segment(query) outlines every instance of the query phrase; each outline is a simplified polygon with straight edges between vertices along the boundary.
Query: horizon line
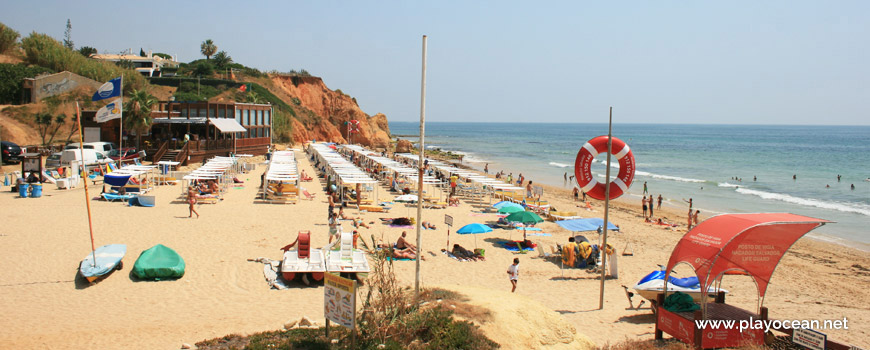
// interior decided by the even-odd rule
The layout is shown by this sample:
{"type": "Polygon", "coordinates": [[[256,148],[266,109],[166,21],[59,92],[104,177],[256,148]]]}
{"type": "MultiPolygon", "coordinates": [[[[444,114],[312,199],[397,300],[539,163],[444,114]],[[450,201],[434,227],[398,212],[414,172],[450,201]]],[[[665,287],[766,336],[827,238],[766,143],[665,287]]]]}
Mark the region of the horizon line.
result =
{"type": "MultiPolygon", "coordinates": [[[[672,123],[664,122],[658,123],[614,122],[613,125],[676,125],[723,126],[842,126],[865,127],[870,127],[870,124],[782,124],[751,124],[729,123],[672,123]]],[[[608,124],[604,122],[545,122],[523,121],[494,121],[490,122],[484,121],[428,121],[425,123],[449,123],[472,124],[608,124]]],[[[387,120],[389,124],[391,122],[410,123],[419,123],[419,120],[411,121],[400,120],[392,121],[387,120]]]]}

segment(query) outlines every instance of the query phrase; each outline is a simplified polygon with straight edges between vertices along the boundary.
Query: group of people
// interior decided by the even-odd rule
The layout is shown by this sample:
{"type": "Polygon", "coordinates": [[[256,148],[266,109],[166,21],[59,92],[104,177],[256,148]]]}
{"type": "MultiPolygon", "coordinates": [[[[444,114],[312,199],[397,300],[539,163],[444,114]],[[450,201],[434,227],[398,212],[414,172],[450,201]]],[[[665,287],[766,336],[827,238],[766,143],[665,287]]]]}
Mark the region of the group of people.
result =
{"type": "Polygon", "coordinates": [[[657,199],[657,203],[653,196],[651,193],[648,197],[644,196],[642,198],[642,207],[644,219],[646,221],[654,221],[654,211],[657,209],[661,209],[663,198],[661,194],[659,194],[657,199]]]}

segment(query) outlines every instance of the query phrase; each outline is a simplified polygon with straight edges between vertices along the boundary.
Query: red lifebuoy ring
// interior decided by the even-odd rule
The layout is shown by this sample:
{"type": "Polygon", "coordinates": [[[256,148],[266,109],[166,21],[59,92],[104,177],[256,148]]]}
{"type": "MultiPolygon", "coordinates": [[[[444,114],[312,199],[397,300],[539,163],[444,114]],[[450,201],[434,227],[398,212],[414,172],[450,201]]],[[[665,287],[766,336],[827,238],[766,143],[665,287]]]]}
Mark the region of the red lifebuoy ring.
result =
{"type": "MultiPolygon", "coordinates": [[[[608,138],[606,135],[593,138],[586,143],[578,152],[575,162],[575,174],[577,182],[581,190],[585,192],[591,197],[600,200],[605,200],[605,184],[597,181],[593,176],[591,169],[591,165],[593,160],[598,154],[607,152],[607,146],[608,138]]],[[[635,160],[629,146],[624,142],[616,137],[612,137],[612,147],[613,155],[619,163],[620,168],[617,177],[612,180],[610,184],[610,199],[617,198],[627,191],[631,184],[635,173],[635,160]]]]}
{"type": "Polygon", "coordinates": [[[359,133],[360,131],[360,121],[358,120],[350,120],[348,124],[348,131],[352,133],[359,133]]]}

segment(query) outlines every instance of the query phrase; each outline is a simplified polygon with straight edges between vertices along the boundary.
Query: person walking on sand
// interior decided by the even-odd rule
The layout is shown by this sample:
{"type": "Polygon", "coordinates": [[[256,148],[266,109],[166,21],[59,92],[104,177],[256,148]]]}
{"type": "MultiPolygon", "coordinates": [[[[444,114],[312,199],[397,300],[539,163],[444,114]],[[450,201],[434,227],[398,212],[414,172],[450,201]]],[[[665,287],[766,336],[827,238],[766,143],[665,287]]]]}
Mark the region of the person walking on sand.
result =
{"type": "Polygon", "coordinates": [[[695,226],[699,223],[699,218],[700,210],[696,210],[694,214],[692,219],[695,226]]]}
{"type": "Polygon", "coordinates": [[[194,187],[193,186],[189,186],[187,194],[187,198],[189,205],[189,218],[192,218],[193,214],[196,214],[197,218],[200,216],[194,207],[197,202],[196,197],[196,191],[194,187]]]}
{"type": "Polygon", "coordinates": [[[645,180],[643,187],[643,194],[644,196],[648,194],[648,188],[647,183],[645,180]]]}
{"type": "Polygon", "coordinates": [[[517,284],[519,270],[518,267],[519,262],[519,258],[514,258],[513,263],[513,264],[508,267],[507,273],[509,276],[510,281],[512,286],[512,288],[511,293],[515,292],[517,284]]]}
{"type": "Polygon", "coordinates": [[[527,193],[526,197],[531,198],[532,196],[532,181],[529,181],[526,187],[526,191],[527,193]]]}
{"type": "Polygon", "coordinates": [[[485,174],[488,174],[488,163],[486,163],[484,169],[485,174]]]}
{"type": "Polygon", "coordinates": [[[657,209],[661,210],[661,206],[663,198],[661,194],[659,194],[657,200],[657,209]]]}

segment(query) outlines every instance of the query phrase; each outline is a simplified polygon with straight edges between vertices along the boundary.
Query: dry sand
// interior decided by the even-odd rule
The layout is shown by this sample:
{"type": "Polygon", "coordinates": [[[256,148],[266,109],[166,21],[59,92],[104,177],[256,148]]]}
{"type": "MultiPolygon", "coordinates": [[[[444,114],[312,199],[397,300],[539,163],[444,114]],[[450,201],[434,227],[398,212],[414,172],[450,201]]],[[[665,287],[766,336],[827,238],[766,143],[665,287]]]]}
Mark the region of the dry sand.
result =
{"type": "MultiPolygon", "coordinates": [[[[92,285],[75,280],[78,264],[91,249],[83,189],[58,190],[46,185],[43,199],[22,199],[5,187],[0,195],[2,233],[0,308],[4,313],[0,326],[0,343],[6,348],[49,349],[176,349],[184,342],[190,343],[234,333],[244,334],[281,328],[285,322],[306,315],[323,324],[322,287],[295,286],[287,291],[270,290],[263,278],[262,265],[245,259],[262,257],[281,259],[279,248],[294,240],[298,230],[312,230],[314,248],[327,244],[326,201],[319,183],[302,183],[317,199],[292,205],[255,204],[256,185],[265,167],[240,176],[246,183],[245,189],[230,189],[224,201],[213,205],[197,205],[202,218],[190,219],[179,185],[156,188],[156,208],[128,207],[123,204],[91,201],[96,244],[124,243],[129,247],[124,269],[92,285]],[[139,253],[160,242],[180,252],[187,264],[186,276],[176,281],[136,282],[129,273],[139,253]]],[[[475,301],[487,296],[479,290],[510,291],[510,285],[505,272],[513,257],[521,257],[518,293],[562,315],[571,326],[599,345],[630,339],[652,339],[653,317],[649,311],[630,311],[621,285],[631,285],[667,260],[675,243],[685,232],[683,208],[673,208],[665,215],[682,223],[676,232],[644,223],[633,203],[615,203],[610,219],[624,230],[608,239],[621,253],[628,242],[633,243],[634,256],[619,256],[619,279],[606,280],[604,310],[598,310],[599,279],[583,270],[560,269],[560,265],[537,257],[537,253],[517,254],[493,246],[494,238],[519,238],[523,232],[498,230],[477,236],[477,246],[486,249],[486,262],[457,262],[439,252],[448,245],[443,214],[454,216],[453,231],[465,224],[495,220],[495,215],[473,213],[476,207],[464,201],[460,207],[425,210],[422,217],[438,225],[438,229],[423,231],[424,260],[421,271],[423,286],[444,285],[461,291],[466,287],[475,301]]],[[[769,307],[772,319],[849,319],[849,330],[825,330],[829,338],[870,348],[870,306],[865,304],[870,286],[870,260],[866,252],[804,238],[788,253],[773,276],[764,305],[769,307]]],[[[366,222],[376,221],[372,228],[360,230],[368,240],[371,234],[393,242],[404,229],[383,226],[377,218],[415,215],[414,209],[396,205],[390,214],[363,213],[366,222]]],[[[754,284],[746,277],[726,277],[723,287],[730,290],[727,301],[753,310],[757,301],[754,284]]],[[[567,191],[547,187],[544,195],[561,211],[579,211],[583,217],[602,217],[601,203],[594,203],[594,211],[580,210],[571,203],[567,191]]],[[[566,242],[570,233],[550,222],[538,225],[552,237],[529,236],[545,246],[566,242]]],[[[401,281],[413,286],[415,262],[399,261],[395,269],[401,281]]],[[[475,236],[450,234],[450,242],[474,248],[475,236]]],[[[525,329],[522,319],[499,318],[506,328],[525,329]]],[[[313,175],[313,168],[299,151],[299,167],[313,175]]],[[[502,343],[505,348],[547,347],[546,341],[539,345],[502,343]]],[[[485,305],[500,305],[502,293],[492,293],[485,305]]],[[[407,229],[411,241],[417,240],[414,229],[407,229]]],[[[380,188],[380,199],[393,197],[380,188]]],[[[99,187],[91,190],[91,198],[99,194],[99,187]]],[[[595,232],[585,235],[595,241],[595,232]]]]}

